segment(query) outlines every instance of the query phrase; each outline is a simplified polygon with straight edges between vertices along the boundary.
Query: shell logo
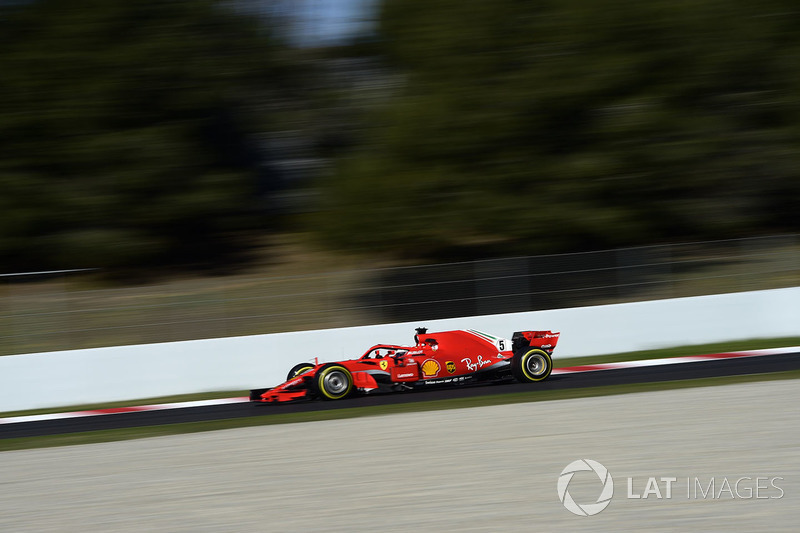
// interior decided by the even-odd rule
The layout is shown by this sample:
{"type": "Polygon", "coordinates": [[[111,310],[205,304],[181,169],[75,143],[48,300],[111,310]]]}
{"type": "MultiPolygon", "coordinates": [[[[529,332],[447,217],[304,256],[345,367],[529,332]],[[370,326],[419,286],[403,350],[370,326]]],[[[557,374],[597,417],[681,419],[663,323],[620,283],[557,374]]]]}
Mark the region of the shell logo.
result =
{"type": "Polygon", "coordinates": [[[424,361],[421,367],[421,370],[424,377],[433,377],[437,376],[441,368],[438,362],[432,359],[427,359],[429,360],[424,361]]]}

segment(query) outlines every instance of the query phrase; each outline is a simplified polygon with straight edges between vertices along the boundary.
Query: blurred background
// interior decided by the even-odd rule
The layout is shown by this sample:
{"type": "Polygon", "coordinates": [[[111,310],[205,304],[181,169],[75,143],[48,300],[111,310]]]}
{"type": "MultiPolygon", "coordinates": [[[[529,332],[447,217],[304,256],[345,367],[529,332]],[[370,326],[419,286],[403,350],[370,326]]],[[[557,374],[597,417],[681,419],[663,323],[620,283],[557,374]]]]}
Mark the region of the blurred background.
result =
{"type": "Polygon", "coordinates": [[[9,0],[0,3],[0,354],[6,354],[431,319],[794,286],[800,283],[800,12],[791,0],[674,2],[467,0],[139,0],[9,0]]]}

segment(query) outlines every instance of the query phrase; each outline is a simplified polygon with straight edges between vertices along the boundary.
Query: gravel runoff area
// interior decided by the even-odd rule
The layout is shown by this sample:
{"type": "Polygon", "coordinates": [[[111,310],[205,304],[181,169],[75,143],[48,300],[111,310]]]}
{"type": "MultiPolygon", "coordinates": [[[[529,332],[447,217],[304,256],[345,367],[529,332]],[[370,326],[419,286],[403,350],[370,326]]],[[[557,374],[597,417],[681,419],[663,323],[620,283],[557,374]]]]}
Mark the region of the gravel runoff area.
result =
{"type": "MultiPolygon", "coordinates": [[[[800,380],[786,380],[578,399],[247,428],[99,444],[0,453],[0,531],[355,531],[545,531],[742,530],[797,531],[800,513],[800,380]],[[608,507],[592,517],[572,515],[559,500],[557,481],[564,467],[579,458],[601,462],[613,477],[614,495],[608,507]]],[[[601,493],[602,482],[591,472],[577,472],[567,489],[578,504],[594,503],[601,493]]]]}

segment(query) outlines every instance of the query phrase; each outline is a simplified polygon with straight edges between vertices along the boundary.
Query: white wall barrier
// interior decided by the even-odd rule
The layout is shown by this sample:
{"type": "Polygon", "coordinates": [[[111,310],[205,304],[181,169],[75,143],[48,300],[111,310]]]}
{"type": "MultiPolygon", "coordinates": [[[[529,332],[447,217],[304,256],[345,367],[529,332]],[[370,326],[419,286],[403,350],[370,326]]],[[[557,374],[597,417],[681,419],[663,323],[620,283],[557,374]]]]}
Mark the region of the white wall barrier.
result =
{"type": "Polygon", "coordinates": [[[425,326],[432,331],[471,328],[506,337],[519,330],[546,329],[562,332],[555,358],[602,354],[746,339],[800,336],[800,287],[781,289],[609,305],[393,324],[215,339],[16,355],[0,357],[0,412],[27,409],[106,402],[220,390],[242,390],[275,385],[282,381],[291,365],[318,357],[321,362],[358,357],[370,346],[378,343],[413,344],[414,327],[425,326]]]}

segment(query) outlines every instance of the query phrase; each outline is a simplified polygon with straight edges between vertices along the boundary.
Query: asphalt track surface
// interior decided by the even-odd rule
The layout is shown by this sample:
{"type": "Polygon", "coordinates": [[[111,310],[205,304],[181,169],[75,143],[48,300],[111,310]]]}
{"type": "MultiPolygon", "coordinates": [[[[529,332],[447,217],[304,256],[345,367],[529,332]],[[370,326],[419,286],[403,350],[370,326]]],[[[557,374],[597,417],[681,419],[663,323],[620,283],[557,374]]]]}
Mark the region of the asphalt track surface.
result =
{"type": "Polygon", "coordinates": [[[158,411],[148,411],[99,416],[18,423],[0,426],[0,439],[43,436],[59,434],[229,419],[361,407],[527,392],[534,390],[549,391],[641,383],[673,381],[725,376],[770,373],[800,369],[800,351],[784,354],[677,364],[663,366],[643,367],[559,375],[552,376],[542,383],[532,384],[508,383],[489,385],[479,385],[358,397],[334,402],[313,401],[276,405],[241,403],[158,411]]]}
{"type": "MultiPolygon", "coordinates": [[[[82,445],[0,452],[0,531],[18,533],[66,532],[98,533],[271,531],[292,532],[448,532],[471,533],[589,532],[760,531],[796,533],[800,523],[799,380],[789,379],[602,396],[259,426],[82,445]],[[600,462],[614,478],[615,490],[609,507],[591,518],[573,515],[563,504],[556,486],[566,466],[583,457],[600,462]],[[690,490],[690,480],[717,482],[707,497],[690,490]],[[650,477],[657,481],[664,498],[643,496],[650,477]],[[676,479],[671,496],[666,496],[663,476],[676,479]],[[634,499],[626,498],[628,479],[633,481],[634,499]],[[722,493],[725,479],[736,494],[722,493]]],[[[601,482],[592,472],[578,472],[568,485],[572,499],[584,505],[596,502],[601,482]]]]}

